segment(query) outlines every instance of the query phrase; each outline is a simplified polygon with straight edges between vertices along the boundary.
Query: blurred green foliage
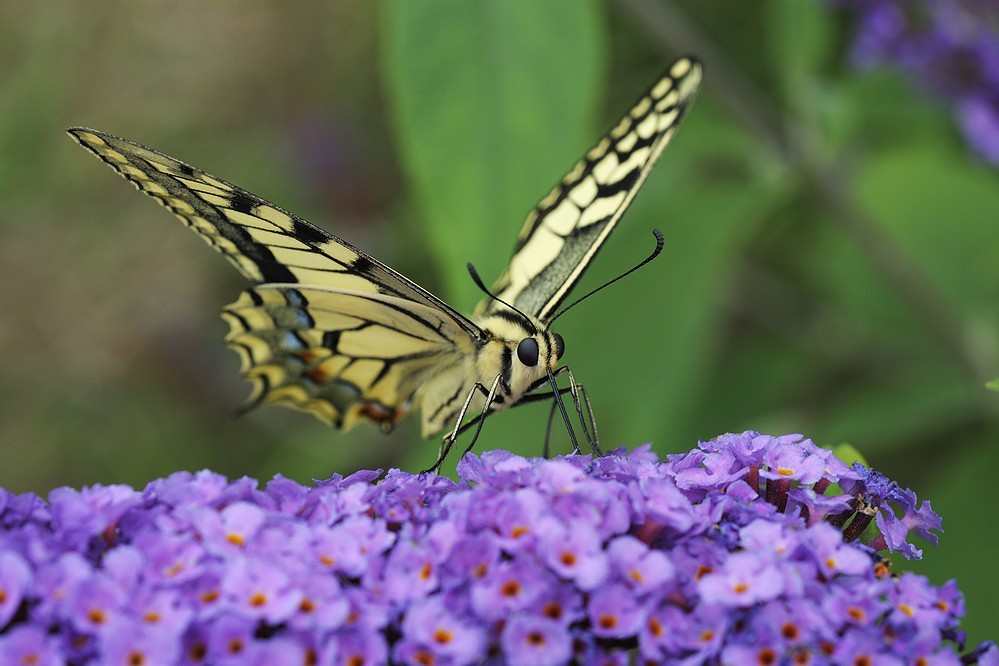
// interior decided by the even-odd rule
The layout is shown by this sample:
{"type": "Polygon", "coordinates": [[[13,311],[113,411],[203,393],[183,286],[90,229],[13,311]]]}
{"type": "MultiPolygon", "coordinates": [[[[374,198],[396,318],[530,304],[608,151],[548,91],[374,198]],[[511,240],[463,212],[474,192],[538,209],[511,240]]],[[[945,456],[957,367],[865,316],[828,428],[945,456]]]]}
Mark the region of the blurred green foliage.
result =
{"type": "MultiPolygon", "coordinates": [[[[758,2],[552,1],[266,3],[55,2],[0,4],[0,307],[4,372],[0,386],[0,486],[43,493],[53,486],[124,482],[137,485],[179,469],[212,468],[233,476],[318,478],[367,466],[426,467],[437,446],[418,439],[415,417],[388,437],[367,427],[339,434],[303,415],[272,407],[232,418],[244,392],[235,355],[223,350],[217,311],[243,288],[238,276],[194,237],[73,144],[61,130],[78,123],[112,131],[189,161],[301,214],[376,255],[468,312],[479,297],[463,269],[472,260],[488,281],[503,269],[524,215],[677,54],[690,51],[706,61],[706,85],[658,168],[584,281],[583,289],[615,276],[652,250],[652,227],[664,229],[667,245],[661,259],[558,320],[573,370],[591,395],[605,447],[653,442],[658,452],[680,451],[724,431],[801,432],[828,447],[848,442],[876,467],[914,489],[943,515],[946,534],[917,566],[939,583],[955,575],[967,594],[972,642],[994,632],[999,616],[999,580],[990,561],[999,537],[991,472],[999,467],[997,400],[984,386],[999,373],[999,174],[968,156],[944,110],[887,71],[858,75],[844,57],[849,25],[822,3],[780,0],[758,2]]],[[[548,408],[537,404],[491,418],[478,445],[538,454],[548,408]]]]}

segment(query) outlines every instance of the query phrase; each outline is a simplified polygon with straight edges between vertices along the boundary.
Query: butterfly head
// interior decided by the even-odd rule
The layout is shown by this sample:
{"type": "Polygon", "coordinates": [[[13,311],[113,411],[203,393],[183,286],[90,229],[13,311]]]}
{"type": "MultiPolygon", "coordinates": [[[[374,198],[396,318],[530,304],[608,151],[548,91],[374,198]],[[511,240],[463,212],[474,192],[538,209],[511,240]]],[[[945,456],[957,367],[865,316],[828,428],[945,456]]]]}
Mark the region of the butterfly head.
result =
{"type": "Polygon", "coordinates": [[[492,350],[486,354],[480,354],[479,381],[486,385],[495,376],[497,368],[502,368],[503,376],[511,394],[518,397],[526,392],[540,379],[554,372],[558,367],[565,352],[565,343],[563,338],[533,317],[504,308],[479,318],[475,321],[488,335],[487,348],[492,350]]]}
{"type": "Polygon", "coordinates": [[[562,336],[540,325],[528,326],[512,326],[503,332],[504,344],[508,361],[507,368],[509,385],[513,394],[519,396],[527,392],[543,378],[552,375],[558,367],[565,351],[565,343],[562,336]]]}
{"type": "Polygon", "coordinates": [[[538,366],[542,359],[546,360],[545,366],[553,369],[564,353],[565,344],[561,335],[547,331],[539,331],[533,336],[524,338],[517,344],[516,353],[518,361],[523,365],[530,368],[538,366]]]}

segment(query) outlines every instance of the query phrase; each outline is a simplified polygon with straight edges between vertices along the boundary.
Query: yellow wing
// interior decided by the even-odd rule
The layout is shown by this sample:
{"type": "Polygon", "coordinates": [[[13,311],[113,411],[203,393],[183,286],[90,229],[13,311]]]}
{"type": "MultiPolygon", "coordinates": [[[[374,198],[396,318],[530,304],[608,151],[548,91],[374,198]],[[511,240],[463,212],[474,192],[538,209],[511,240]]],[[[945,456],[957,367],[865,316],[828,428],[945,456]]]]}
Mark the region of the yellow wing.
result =
{"type": "Polygon", "coordinates": [[[390,430],[414,405],[422,407],[426,435],[441,429],[431,417],[439,391],[469,383],[466,365],[474,362],[475,350],[487,342],[487,333],[432,294],[363,251],[255,195],[175,159],[108,133],[82,127],[68,130],[76,140],[145,193],[162,204],[259,287],[245,291],[223,314],[231,329],[227,341],[242,357],[242,372],[254,385],[249,405],[278,402],[302,409],[337,427],[349,428],[364,417],[390,430]]]}
{"type": "MultiPolygon", "coordinates": [[[[499,298],[545,322],[550,321],[613,230],[668,144],[700,85],[702,74],[701,64],[692,58],[682,58],[669,67],[623,118],[584,156],[562,180],[529,214],[522,228],[508,269],[492,289],[499,298]]],[[[490,313],[504,308],[496,301],[483,301],[478,308],[479,312],[490,313]]]]}

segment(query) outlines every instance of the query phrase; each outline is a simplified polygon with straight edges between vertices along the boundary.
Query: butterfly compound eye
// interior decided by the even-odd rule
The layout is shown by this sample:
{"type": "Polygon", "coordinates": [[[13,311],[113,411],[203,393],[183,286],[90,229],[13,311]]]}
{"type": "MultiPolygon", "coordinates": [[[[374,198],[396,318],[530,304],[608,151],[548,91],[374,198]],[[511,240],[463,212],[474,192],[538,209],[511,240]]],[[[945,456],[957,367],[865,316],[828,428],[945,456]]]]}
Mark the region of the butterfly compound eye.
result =
{"type": "Polygon", "coordinates": [[[518,344],[517,351],[518,358],[522,364],[529,367],[533,367],[537,365],[539,358],[539,347],[537,341],[533,338],[525,338],[518,344]]]}
{"type": "Polygon", "coordinates": [[[556,347],[556,358],[561,359],[564,353],[565,347],[565,343],[563,338],[560,334],[556,333],[553,335],[556,347]]]}

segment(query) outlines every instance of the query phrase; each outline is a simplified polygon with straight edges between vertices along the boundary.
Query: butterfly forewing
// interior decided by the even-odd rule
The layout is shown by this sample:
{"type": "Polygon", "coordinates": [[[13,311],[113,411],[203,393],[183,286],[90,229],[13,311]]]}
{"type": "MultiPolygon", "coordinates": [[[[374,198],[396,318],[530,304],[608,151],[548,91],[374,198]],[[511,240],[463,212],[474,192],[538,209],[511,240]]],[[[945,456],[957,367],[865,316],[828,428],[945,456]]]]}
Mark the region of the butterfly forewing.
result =
{"type": "Polygon", "coordinates": [[[482,333],[441,300],[410,280],[347,242],[255,195],[178,160],[122,138],[100,131],[75,127],[68,131],[76,140],[144,192],[170,210],[212,247],[226,257],[244,276],[256,282],[316,284],[351,290],[386,294],[411,300],[448,312],[465,323],[470,335],[482,333]]]}
{"type": "MultiPolygon", "coordinates": [[[[631,202],[669,142],[700,84],[703,69],[697,61],[684,57],[672,65],[607,135],[602,138],[528,215],[519,237],[508,269],[495,285],[493,291],[501,299],[547,323],[578,281],[631,202]]],[[[490,312],[503,307],[498,301],[487,300],[480,304],[479,311],[490,312]]]]}

